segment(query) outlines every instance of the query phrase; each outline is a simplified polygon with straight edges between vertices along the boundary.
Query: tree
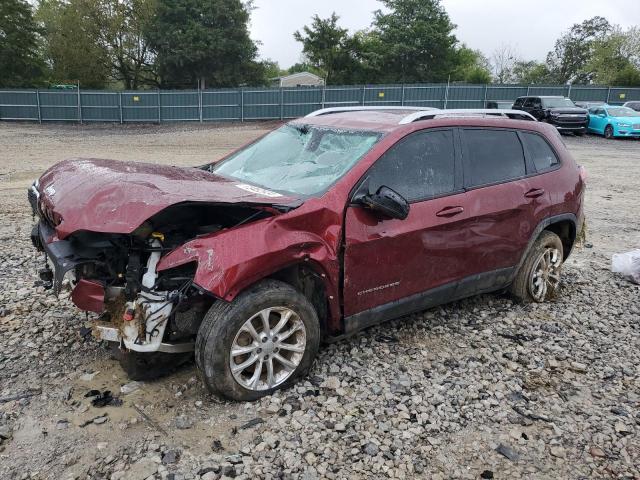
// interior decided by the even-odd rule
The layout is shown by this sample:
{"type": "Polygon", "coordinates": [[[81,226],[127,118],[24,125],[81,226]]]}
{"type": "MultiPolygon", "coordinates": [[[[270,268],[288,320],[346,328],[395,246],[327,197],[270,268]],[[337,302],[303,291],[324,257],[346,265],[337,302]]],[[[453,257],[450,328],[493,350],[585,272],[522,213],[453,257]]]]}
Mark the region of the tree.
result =
{"type": "Polygon", "coordinates": [[[19,87],[34,86],[42,80],[44,65],[39,54],[39,36],[41,32],[34,20],[30,5],[25,0],[1,0],[0,5],[0,87],[19,87]]]}
{"type": "Polygon", "coordinates": [[[109,63],[107,54],[97,42],[94,34],[95,26],[92,19],[91,6],[86,0],[40,0],[36,14],[44,29],[45,44],[44,49],[46,60],[50,69],[50,80],[54,83],[72,83],[79,82],[82,87],[93,88],[103,88],[109,80],[109,63]]]}
{"type": "Polygon", "coordinates": [[[379,53],[381,57],[379,74],[382,81],[407,83],[414,82],[433,82],[446,81],[455,66],[457,38],[452,33],[455,26],[438,0],[381,0],[389,13],[378,10],[374,13],[373,27],[382,49],[379,53]]]}
{"type": "Polygon", "coordinates": [[[618,27],[614,27],[610,34],[594,43],[592,56],[587,64],[587,69],[593,72],[595,81],[601,84],[625,86],[634,86],[638,84],[637,79],[640,72],[640,31],[637,27],[633,27],[627,31],[623,31],[618,27]]]}
{"type": "Polygon", "coordinates": [[[492,66],[494,78],[495,78],[497,83],[501,84],[512,83],[514,80],[514,76],[513,71],[514,67],[519,60],[518,56],[514,48],[508,44],[502,44],[492,53],[492,66]]]}
{"type": "Polygon", "coordinates": [[[456,50],[456,57],[455,61],[457,65],[451,75],[451,81],[463,81],[468,83],[483,84],[491,83],[490,61],[478,50],[469,49],[466,45],[463,45],[456,50]]]}
{"type": "Polygon", "coordinates": [[[323,19],[316,15],[312,18],[311,26],[303,26],[302,33],[298,30],[294,34],[294,39],[303,44],[303,54],[308,62],[316,69],[323,72],[327,84],[336,83],[345,83],[345,75],[352,64],[347,47],[347,43],[349,39],[348,30],[338,26],[339,17],[334,12],[329,18],[323,19]]]}
{"type": "Polygon", "coordinates": [[[261,84],[264,80],[264,66],[256,61],[257,47],[249,35],[248,26],[251,4],[244,4],[239,0],[158,0],[157,9],[147,31],[147,40],[155,53],[161,84],[166,87],[193,87],[204,82],[210,87],[228,87],[246,84],[261,84]]]}
{"type": "Polygon", "coordinates": [[[550,78],[551,74],[545,63],[534,61],[519,61],[514,64],[512,71],[512,76],[515,83],[528,85],[533,84],[539,84],[550,83],[550,78]]]}
{"type": "Polygon", "coordinates": [[[586,67],[593,54],[595,43],[602,40],[611,32],[611,24],[603,17],[597,16],[578,24],[574,24],[568,32],[563,35],[556,41],[554,50],[547,55],[547,65],[550,71],[552,80],[559,83],[590,83],[594,77],[594,72],[586,67]]]}
{"type": "Polygon", "coordinates": [[[155,0],[85,0],[90,4],[89,15],[92,27],[91,34],[97,44],[104,50],[112,79],[122,82],[126,89],[136,89],[144,85],[157,85],[157,78],[154,62],[154,56],[145,37],[146,31],[151,27],[150,23],[155,12],[155,0]]]}

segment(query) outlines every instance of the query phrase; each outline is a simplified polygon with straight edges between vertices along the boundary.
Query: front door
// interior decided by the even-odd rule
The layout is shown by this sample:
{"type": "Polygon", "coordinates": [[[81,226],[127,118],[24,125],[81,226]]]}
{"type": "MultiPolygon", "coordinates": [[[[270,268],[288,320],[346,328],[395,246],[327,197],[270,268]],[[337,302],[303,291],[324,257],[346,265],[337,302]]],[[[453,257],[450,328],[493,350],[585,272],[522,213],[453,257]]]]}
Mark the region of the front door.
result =
{"type": "Polygon", "coordinates": [[[465,194],[462,190],[462,173],[460,154],[457,148],[457,131],[451,128],[416,132],[406,137],[386,152],[367,173],[370,193],[374,193],[382,184],[398,192],[410,202],[409,216],[403,220],[381,218],[377,214],[360,206],[350,206],[347,210],[345,224],[344,282],[344,313],[346,317],[403,299],[422,292],[457,281],[466,269],[461,254],[463,234],[458,226],[467,218],[465,194]]]}

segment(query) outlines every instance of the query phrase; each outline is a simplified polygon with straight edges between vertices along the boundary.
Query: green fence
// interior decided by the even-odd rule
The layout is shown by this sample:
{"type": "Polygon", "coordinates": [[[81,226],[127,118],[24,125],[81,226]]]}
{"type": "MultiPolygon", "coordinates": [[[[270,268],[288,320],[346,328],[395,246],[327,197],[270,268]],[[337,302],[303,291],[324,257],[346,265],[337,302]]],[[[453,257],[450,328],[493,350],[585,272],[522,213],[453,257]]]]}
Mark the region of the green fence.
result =
{"type": "Polygon", "coordinates": [[[424,106],[440,108],[483,108],[491,100],[513,101],[517,97],[527,95],[564,95],[576,101],[604,101],[611,104],[621,104],[627,101],[640,100],[640,88],[589,86],[557,86],[412,84],[405,85],[330,86],[322,87],[219,89],[215,90],[145,91],[41,90],[0,90],[0,120],[99,122],[152,122],[205,121],[286,119],[303,116],[312,111],[322,108],[342,106],[424,106]]]}

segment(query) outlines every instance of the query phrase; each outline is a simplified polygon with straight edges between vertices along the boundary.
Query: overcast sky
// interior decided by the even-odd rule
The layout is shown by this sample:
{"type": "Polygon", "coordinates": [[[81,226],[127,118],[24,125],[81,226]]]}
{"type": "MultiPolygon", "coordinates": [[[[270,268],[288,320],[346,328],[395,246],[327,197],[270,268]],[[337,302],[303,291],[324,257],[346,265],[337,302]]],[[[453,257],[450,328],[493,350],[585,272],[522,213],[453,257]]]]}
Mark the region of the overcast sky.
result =
{"type": "MultiPolygon", "coordinates": [[[[543,60],[558,36],[572,25],[597,15],[604,16],[612,23],[625,27],[640,23],[640,0],[537,0],[531,3],[520,0],[442,0],[443,4],[457,28],[455,32],[457,37],[471,48],[479,49],[489,56],[501,44],[511,44],[523,59],[543,60]]],[[[382,6],[377,0],[255,0],[256,9],[252,13],[251,35],[253,39],[262,42],[259,55],[264,59],[268,58],[278,61],[282,68],[286,68],[299,61],[301,54],[301,45],[293,39],[293,32],[308,24],[315,13],[326,19],[334,10],[340,17],[340,25],[354,31],[368,27],[371,23],[373,11],[382,6]]]]}

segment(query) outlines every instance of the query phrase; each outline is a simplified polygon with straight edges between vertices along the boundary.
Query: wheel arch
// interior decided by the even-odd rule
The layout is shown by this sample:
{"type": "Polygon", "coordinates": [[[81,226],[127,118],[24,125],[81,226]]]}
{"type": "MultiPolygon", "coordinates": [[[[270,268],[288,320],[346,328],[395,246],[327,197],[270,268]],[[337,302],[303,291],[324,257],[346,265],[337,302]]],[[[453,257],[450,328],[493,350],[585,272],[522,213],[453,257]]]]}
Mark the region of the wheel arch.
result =
{"type": "MultiPolygon", "coordinates": [[[[556,234],[561,239],[563,247],[563,259],[566,260],[571,252],[577,237],[577,227],[575,222],[571,219],[560,219],[562,220],[555,221],[546,226],[542,231],[550,231],[556,234]]],[[[541,232],[537,234],[539,236],[541,232]]]]}

